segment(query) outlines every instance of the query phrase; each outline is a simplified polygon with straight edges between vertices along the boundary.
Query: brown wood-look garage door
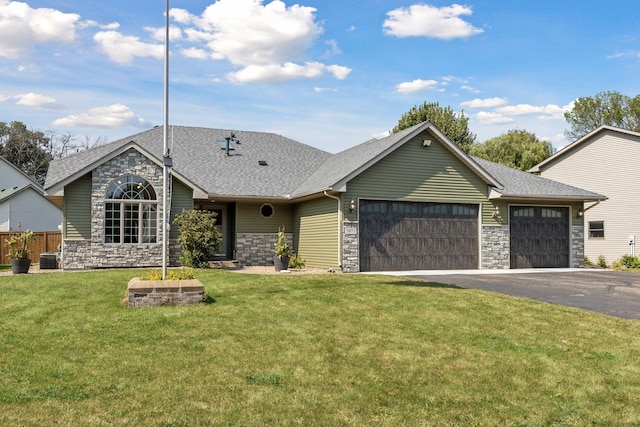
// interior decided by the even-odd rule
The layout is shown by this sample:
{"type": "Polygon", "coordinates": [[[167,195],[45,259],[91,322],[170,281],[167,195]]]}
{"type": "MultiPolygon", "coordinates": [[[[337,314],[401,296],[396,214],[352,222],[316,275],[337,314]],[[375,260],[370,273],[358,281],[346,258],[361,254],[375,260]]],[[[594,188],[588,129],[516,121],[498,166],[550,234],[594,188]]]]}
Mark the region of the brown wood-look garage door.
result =
{"type": "Polygon", "coordinates": [[[359,223],[360,271],[430,270],[473,269],[478,268],[478,205],[463,204],[376,201],[360,200],[359,223]]]}
{"type": "Polygon", "coordinates": [[[513,206],[510,209],[510,260],[512,269],[523,268],[560,268],[569,266],[570,250],[569,208],[564,207],[513,206]]]}

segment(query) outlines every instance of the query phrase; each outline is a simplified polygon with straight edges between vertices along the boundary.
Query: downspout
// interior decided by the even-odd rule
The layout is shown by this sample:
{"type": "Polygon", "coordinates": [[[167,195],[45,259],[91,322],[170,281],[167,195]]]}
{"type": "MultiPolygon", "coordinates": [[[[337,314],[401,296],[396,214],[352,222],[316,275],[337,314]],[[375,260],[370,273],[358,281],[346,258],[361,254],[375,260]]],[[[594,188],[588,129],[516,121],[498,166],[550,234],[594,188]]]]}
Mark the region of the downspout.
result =
{"type": "Polygon", "coordinates": [[[342,219],[341,202],[341,198],[339,197],[328,194],[325,189],[324,194],[325,196],[338,201],[337,217],[338,225],[337,229],[338,245],[338,255],[337,259],[339,268],[342,268],[342,235],[341,231],[342,219]]]}

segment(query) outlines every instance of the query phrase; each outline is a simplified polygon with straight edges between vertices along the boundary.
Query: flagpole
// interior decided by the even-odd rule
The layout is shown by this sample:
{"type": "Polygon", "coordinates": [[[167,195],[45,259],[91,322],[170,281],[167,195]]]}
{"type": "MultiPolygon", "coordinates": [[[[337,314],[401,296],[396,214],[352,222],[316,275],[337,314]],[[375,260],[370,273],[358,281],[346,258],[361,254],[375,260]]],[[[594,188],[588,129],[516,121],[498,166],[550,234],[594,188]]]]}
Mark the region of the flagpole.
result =
{"type": "Polygon", "coordinates": [[[169,227],[168,220],[170,216],[168,200],[168,176],[170,163],[169,142],[169,48],[169,0],[166,0],[165,32],[164,67],[164,99],[163,142],[163,201],[162,214],[163,218],[162,225],[162,280],[166,279],[167,273],[168,245],[168,239],[169,227]]]}

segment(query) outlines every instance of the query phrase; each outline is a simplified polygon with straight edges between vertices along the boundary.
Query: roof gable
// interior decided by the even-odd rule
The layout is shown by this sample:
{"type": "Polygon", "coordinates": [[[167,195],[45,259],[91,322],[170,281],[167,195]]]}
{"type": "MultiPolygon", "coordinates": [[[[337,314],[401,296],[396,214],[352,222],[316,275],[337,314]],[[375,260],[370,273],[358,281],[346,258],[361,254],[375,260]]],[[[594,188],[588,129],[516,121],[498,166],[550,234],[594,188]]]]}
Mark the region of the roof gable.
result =
{"type": "Polygon", "coordinates": [[[346,183],[352,179],[420,134],[425,133],[425,139],[435,138],[448,150],[486,183],[493,186],[500,186],[500,183],[491,176],[446,137],[430,122],[424,122],[381,139],[373,139],[334,155],[326,162],[300,186],[296,190],[293,196],[298,197],[326,190],[345,191],[346,183]]]}
{"type": "Polygon", "coordinates": [[[0,177],[9,182],[3,182],[4,185],[20,186],[28,184],[32,184],[36,190],[42,193],[42,186],[32,177],[28,175],[23,171],[0,155],[0,177]]]}
{"type": "Polygon", "coordinates": [[[529,170],[529,172],[538,173],[542,171],[545,167],[570,155],[598,136],[605,133],[618,133],[622,135],[638,138],[640,138],[640,133],[628,130],[605,125],[603,125],[578,140],[577,140],[555,153],[551,156],[536,165],[529,170]]]}

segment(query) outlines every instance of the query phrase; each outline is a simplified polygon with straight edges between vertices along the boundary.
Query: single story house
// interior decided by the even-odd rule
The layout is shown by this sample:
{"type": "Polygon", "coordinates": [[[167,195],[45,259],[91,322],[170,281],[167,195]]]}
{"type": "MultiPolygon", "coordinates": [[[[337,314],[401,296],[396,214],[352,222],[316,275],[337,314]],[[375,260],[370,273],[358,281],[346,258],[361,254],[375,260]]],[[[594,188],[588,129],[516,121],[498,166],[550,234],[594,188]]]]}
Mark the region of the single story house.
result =
{"type": "Polygon", "coordinates": [[[530,171],[544,177],[606,195],[607,199],[587,204],[584,209],[585,256],[595,263],[602,256],[608,265],[626,254],[640,255],[635,247],[640,243],[635,239],[640,239],[640,202],[635,185],[640,182],[640,170],[637,163],[640,158],[640,133],[609,126],[601,126],[532,168],[530,171]]]}
{"type": "MultiPolygon", "coordinates": [[[[271,265],[278,228],[283,226],[295,252],[311,267],[338,268],[346,272],[423,269],[502,269],[532,267],[577,267],[583,264],[583,218],[577,214],[584,209],[584,203],[603,200],[605,196],[468,156],[428,121],[381,139],[373,139],[335,155],[271,133],[174,126],[170,129],[172,162],[170,200],[172,219],[184,209],[204,209],[218,212],[218,227],[223,237],[219,255],[249,265],[271,265]]],[[[63,269],[161,265],[163,127],[156,128],[52,162],[44,187],[49,198],[63,209],[63,269]]],[[[175,226],[170,231],[169,263],[176,266],[180,255],[175,226]]]]}
{"type": "Polygon", "coordinates": [[[24,230],[57,232],[62,222],[62,211],[44,196],[44,190],[40,184],[4,158],[0,156],[0,232],[4,232],[24,230]]]}

